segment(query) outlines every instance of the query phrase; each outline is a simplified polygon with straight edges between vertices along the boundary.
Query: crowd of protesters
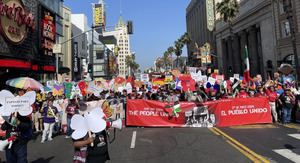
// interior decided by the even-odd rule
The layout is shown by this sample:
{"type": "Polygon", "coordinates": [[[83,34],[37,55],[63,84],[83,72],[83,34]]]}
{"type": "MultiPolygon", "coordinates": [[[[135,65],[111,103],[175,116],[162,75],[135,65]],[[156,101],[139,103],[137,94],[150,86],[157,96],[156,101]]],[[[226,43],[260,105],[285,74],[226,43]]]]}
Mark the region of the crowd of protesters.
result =
{"type": "MultiPolygon", "coordinates": [[[[280,122],[284,123],[296,122],[296,112],[300,107],[300,89],[298,89],[293,86],[279,82],[268,81],[264,83],[262,82],[254,86],[249,84],[239,84],[233,88],[234,83],[226,87],[214,87],[212,86],[208,88],[201,83],[197,83],[195,87],[195,91],[183,91],[183,89],[172,89],[170,85],[166,84],[154,90],[149,89],[148,85],[143,85],[140,87],[134,87],[128,93],[126,89],[121,92],[107,91],[102,91],[99,95],[89,94],[80,98],[76,96],[76,98],[66,98],[64,94],[55,96],[53,96],[52,92],[45,93],[41,93],[41,91],[36,91],[36,102],[32,105],[33,111],[29,117],[32,121],[24,120],[21,124],[31,122],[31,131],[42,134],[41,144],[42,143],[53,140],[53,134],[65,134],[65,138],[70,138],[73,131],[70,126],[71,120],[73,115],[78,114],[81,107],[82,101],[107,100],[111,104],[122,103],[125,111],[126,108],[127,99],[135,99],[154,100],[156,101],[173,103],[177,101],[204,102],[232,98],[246,98],[265,97],[269,100],[271,112],[274,123],[280,122]]],[[[15,94],[21,96],[31,89],[27,90],[18,90],[15,94]]],[[[90,138],[85,140],[80,140],[85,144],[89,144],[92,140],[90,138]]],[[[75,143],[75,147],[80,146],[80,143],[75,143]]],[[[25,131],[23,135],[27,135],[25,131]]],[[[3,129],[6,129],[4,125],[3,129]]]]}
{"type": "MultiPolygon", "coordinates": [[[[169,85],[164,85],[154,91],[148,89],[146,85],[144,85],[140,88],[136,87],[135,86],[129,94],[126,89],[121,92],[105,91],[101,92],[99,96],[91,95],[84,96],[84,99],[80,98],[70,99],[66,98],[65,95],[53,96],[51,91],[44,95],[41,91],[36,91],[36,101],[33,107],[33,112],[31,116],[33,124],[33,131],[38,132],[42,132],[42,143],[47,140],[51,142],[53,133],[56,134],[66,133],[66,138],[70,138],[72,131],[70,125],[72,116],[79,113],[79,105],[80,101],[106,100],[112,103],[123,103],[124,110],[126,107],[126,99],[137,99],[152,100],[164,102],[187,101],[200,102],[212,101],[221,99],[234,98],[263,97],[267,97],[269,101],[273,120],[276,124],[280,121],[284,123],[296,122],[296,112],[300,107],[300,91],[296,89],[291,89],[291,87],[285,84],[277,83],[271,85],[269,82],[259,84],[254,88],[248,84],[244,85],[240,84],[235,90],[231,87],[225,88],[218,88],[217,90],[213,87],[207,88],[203,85],[198,83],[195,87],[195,91],[191,91],[189,90],[185,92],[181,89],[171,89],[169,85]],[[66,124],[66,131],[64,131],[63,124],[66,124]],[[281,93],[278,88],[283,89],[281,93]]],[[[20,95],[24,94],[27,90],[22,90],[17,93],[20,95]]]]}

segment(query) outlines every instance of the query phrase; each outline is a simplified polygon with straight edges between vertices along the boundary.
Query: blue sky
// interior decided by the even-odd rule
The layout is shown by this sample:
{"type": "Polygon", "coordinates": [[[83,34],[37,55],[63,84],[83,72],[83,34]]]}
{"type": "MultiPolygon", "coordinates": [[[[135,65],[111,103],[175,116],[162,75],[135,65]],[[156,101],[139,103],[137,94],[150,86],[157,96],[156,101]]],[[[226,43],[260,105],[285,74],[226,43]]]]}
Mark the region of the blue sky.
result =
{"type": "MultiPolygon", "coordinates": [[[[191,0],[122,0],[122,16],[125,21],[132,20],[134,25],[134,34],[130,36],[131,51],[136,52],[136,61],[139,63],[142,70],[153,66],[155,58],[162,56],[164,52],[170,46],[174,46],[174,41],[178,39],[186,30],[185,10],[191,0]]],[[[63,4],[71,9],[72,13],[76,14],[83,13],[87,15],[89,25],[91,25],[93,17],[92,14],[92,7],[91,3],[95,3],[99,0],[65,0],[63,4]]],[[[111,26],[116,24],[120,15],[120,0],[104,0],[106,7],[107,25],[111,26]]],[[[183,51],[183,56],[186,56],[186,48],[183,51]]]]}

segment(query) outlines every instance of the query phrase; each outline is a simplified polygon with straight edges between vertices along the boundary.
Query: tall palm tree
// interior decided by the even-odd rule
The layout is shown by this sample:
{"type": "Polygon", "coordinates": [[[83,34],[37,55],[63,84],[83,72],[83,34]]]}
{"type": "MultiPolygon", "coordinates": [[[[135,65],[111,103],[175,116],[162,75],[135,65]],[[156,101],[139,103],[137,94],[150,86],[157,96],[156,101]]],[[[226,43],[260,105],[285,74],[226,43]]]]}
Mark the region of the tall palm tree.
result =
{"type": "MultiPolygon", "coordinates": [[[[218,13],[219,11],[222,20],[227,23],[228,23],[229,27],[229,35],[230,33],[229,39],[232,40],[232,34],[233,36],[232,27],[232,22],[235,17],[236,17],[239,11],[239,2],[238,4],[237,0],[222,0],[222,2],[218,3],[217,2],[216,9],[218,13]]],[[[225,70],[226,70],[228,65],[223,64],[225,70]]],[[[231,75],[227,73],[225,73],[228,75],[231,75]]],[[[231,66],[230,64],[229,67],[231,66]]],[[[228,61],[228,58],[227,59],[228,61]]]]}
{"type": "Polygon", "coordinates": [[[175,51],[174,47],[172,46],[171,46],[167,49],[167,53],[168,51],[170,58],[171,56],[171,63],[172,61],[171,65],[173,69],[173,65],[172,56],[175,51]]]}
{"type": "Polygon", "coordinates": [[[156,71],[159,72],[160,72],[162,66],[163,66],[162,62],[158,61],[160,62],[156,62],[156,71]]]}
{"type": "Polygon", "coordinates": [[[187,47],[191,42],[191,38],[190,36],[186,31],[178,40],[174,42],[175,46],[175,50],[174,50],[176,57],[177,55],[177,60],[176,67],[178,67],[178,65],[179,57],[181,56],[183,47],[186,45],[187,47]]]}
{"type": "Polygon", "coordinates": [[[167,70],[168,66],[169,64],[170,66],[169,59],[169,54],[166,50],[163,55],[163,62],[165,66],[165,70],[167,70]]]}
{"type": "Polygon", "coordinates": [[[131,72],[137,72],[135,71],[139,69],[139,63],[138,65],[135,61],[135,55],[133,54],[129,56],[126,56],[125,61],[125,62],[129,69],[129,74],[131,74],[131,72]]]}
{"type": "Polygon", "coordinates": [[[222,0],[222,2],[217,3],[216,7],[217,12],[219,12],[222,20],[227,23],[229,24],[230,36],[232,32],[232,22],[233,20],[237,15],[239,11],[239,4],[237,0],[222,0]]]}

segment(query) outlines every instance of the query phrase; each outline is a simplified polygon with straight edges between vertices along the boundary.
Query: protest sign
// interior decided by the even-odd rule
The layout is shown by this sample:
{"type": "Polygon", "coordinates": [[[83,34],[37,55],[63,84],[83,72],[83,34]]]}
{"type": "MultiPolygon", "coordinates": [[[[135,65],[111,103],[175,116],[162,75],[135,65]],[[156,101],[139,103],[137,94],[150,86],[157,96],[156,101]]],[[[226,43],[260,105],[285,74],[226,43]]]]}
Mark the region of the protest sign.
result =
{"type": "Polygon", "coordinates": [[[240,75],[238,74],[234,74],[233,78],[239,80],[240,79],[240,75]]]}
{"type": "Polygon", "coordinates": [[[127,109],[126,113],[127,121],[127,125],[137,126],[168,127],[209,127],[216,126],[220,127],[238,125],[246,124],[265,123],[272,123],[272,121],[269,103],[267,98],[251,98],[251,100],[248,98],[240,98],[236,99],[230,99],[214,101],[210,101],[205,103],[185,102],[180,102],[181,111],[177,113],[179,116],[170,116],[165,108],[170,103],[158,102],[160,101],[140,100],[127,100],[127,109]]]}

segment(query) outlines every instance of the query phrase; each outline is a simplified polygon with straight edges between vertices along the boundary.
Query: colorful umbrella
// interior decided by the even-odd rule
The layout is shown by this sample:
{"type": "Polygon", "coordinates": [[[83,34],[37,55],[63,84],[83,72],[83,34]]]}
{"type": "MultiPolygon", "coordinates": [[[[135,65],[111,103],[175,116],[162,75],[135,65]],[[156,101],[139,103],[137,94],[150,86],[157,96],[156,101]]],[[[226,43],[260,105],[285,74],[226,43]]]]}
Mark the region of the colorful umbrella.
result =
{"type": "Polygon", "coordinates": [[[25,89],[29,88],[33,90],[38,90],[43,88],[44,86],[40,83],[34,79],[27,77],[18,77],[20,78],[16,78],[8,80],[6,82],[7,85],[18,88],[25,89]]]}

